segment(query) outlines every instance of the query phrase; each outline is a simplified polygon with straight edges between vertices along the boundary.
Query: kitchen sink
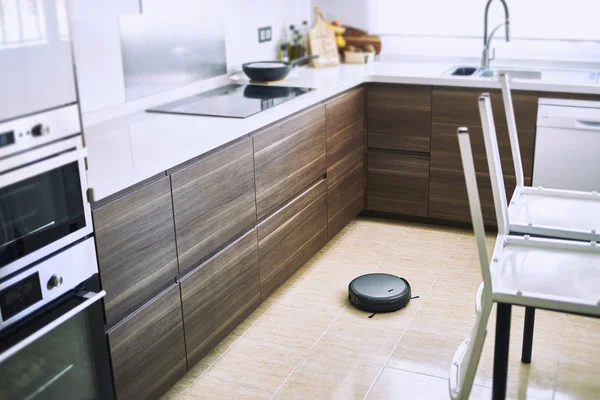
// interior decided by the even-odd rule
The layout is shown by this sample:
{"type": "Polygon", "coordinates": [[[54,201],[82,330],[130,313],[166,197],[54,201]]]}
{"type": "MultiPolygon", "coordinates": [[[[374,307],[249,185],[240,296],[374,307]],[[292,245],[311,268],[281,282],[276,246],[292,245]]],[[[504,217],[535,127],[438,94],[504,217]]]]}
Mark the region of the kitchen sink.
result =
{"type": "Polygon", "coordinates": [[[480,77],[497,78],[502,74],[508,74],[511,78],[522,79],[542,79],[542,71],[533,69],[497,69],[493,68],[489,70],[482,70],[476,75],[480,77]]]}
{"type": "Polygon", "coordinates": [[[480,68],[476,67],[456,67],[447,72],[448,75],[457,76],[471,76],[475,75],[479,70],[480,72],[480,68]]]}

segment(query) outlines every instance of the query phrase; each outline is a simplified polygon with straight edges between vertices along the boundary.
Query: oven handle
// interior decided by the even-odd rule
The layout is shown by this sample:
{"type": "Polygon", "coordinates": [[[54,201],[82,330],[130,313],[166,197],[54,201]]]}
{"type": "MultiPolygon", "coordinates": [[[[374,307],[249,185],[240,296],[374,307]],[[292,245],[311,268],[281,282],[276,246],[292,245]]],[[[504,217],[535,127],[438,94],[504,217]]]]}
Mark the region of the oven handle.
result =
{"type": "Polygon", "coordinates": [[[82,148],[76,150],[70,151],[40,162],[31,165],[27,167],[15,170],[15,171],[0,175],[0,188],[2,188],[27,179],[48,171],[61,167],[70,163],[81,159],[82,161],[87,155],[87,148],[82,148]]]}
{"type": "Polygon", "coordinates": [[[82,303],[56,319],[50,323],[18,343],[0,355],[0,364],[18,352],[31,344],[54,329],[101,299],[107,294],[103,289],[100,293],[89,292],[82,296],[87,299],[82,303]]]}

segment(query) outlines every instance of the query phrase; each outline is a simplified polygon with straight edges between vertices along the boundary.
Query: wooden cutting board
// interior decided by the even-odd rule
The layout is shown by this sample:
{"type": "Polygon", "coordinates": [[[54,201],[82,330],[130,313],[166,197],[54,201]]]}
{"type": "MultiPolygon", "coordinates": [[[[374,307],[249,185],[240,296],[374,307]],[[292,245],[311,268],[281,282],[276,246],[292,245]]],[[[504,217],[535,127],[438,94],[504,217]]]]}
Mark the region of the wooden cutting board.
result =
{"type": "Polygon", "coordinates": [[[311,65],[314,67],[319,67],[335,65],[339,65],[340,61],[334,33],[332,29],[329,28],[323,18],[319,7],[314,7],[315,17],[315,26],[308,32],[309,46],[311,55],[318,55],[319,58],[311,60],[311,65]]]}

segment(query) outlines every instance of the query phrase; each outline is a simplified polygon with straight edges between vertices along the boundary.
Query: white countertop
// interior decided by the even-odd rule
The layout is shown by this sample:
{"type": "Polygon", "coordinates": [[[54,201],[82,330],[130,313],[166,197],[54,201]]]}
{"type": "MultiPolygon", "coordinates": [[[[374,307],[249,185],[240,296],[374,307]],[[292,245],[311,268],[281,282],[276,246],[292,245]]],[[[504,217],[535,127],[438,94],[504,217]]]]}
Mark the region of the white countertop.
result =
{"type": "MultiPolygon", "coordinates": [[[[99,200],[240,137],[251,133],[267,125],[365,82],[376,82],[465,87],[499,88],[499,82],[489,78],[443,76],[454,65],[437,63],[375,62],[367,65],[344,65],[323,69],[300,68],[281,85],[311,87],[315,90],[278,106],[243,119],[149,113],[142,111],[87,127],[84,131],[88,153],[88,186],[94,189],[95,201],[99,200]]],[[[512,89],[539,91],[581,93],[600,95],[600,84],[572,84],[533,80],[513,80],[512,89]]]]}

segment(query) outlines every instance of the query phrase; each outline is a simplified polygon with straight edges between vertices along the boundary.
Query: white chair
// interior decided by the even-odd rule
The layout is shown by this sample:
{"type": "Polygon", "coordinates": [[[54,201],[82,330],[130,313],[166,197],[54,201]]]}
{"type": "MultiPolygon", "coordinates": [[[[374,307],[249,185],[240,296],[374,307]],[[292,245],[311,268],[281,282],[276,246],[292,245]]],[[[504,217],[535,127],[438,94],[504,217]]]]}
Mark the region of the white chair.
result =
{"type": "MultiPolygon", "coordinates": [[[[500,78],[516,179],[516,188],[512,196],[508,209],[508,228],[511,233],[518,233],[551,237],[591,241],[600,241],[600,195],[596,192],[573,191],[539,187],[535,188],[525,186],[523,170],[509,80],[509,75],[502,74],[500,78]]],[[[491,124],[493,125],[491,104],[484,109],[491,124]]],[[[489,146],[486,146],[488,160],[490,164],[489,146]]],[[[484,126],[484,135],[489,135],[484,126]]],[[[593,173],[598,171],[589,171],[593,173]]]]}
{"type": "MultiPolygon", "coordinates": [[[[600,247],[594,242],[587,242],[508,235],[507,205],[501,173],[500,159],[494,130],[490,129],[490,138],[486,140],[492,148],[492,161],[497,168],[490,170],[492,182],[499,182],[494,191],[499,232],[490,263],[488,258],[483,221],[469,136],[467,128],[459,128],[458,136],[474,232],[476,237],[483,282],[477,296],[477,319],[470,335],[456,351],[451,367],[449,385],[451,399],[468,399],[484,344],[487,324],[493,303],[497,303],[497,311],[492,395],[494,399],[505,399],[506,393],[511,315],[512,305],[524,306],[532,309],[539,308],[600,318],[600,247]]],[[[485,95],[479,101],[480,107],[485,106],[485,95]]]]}

